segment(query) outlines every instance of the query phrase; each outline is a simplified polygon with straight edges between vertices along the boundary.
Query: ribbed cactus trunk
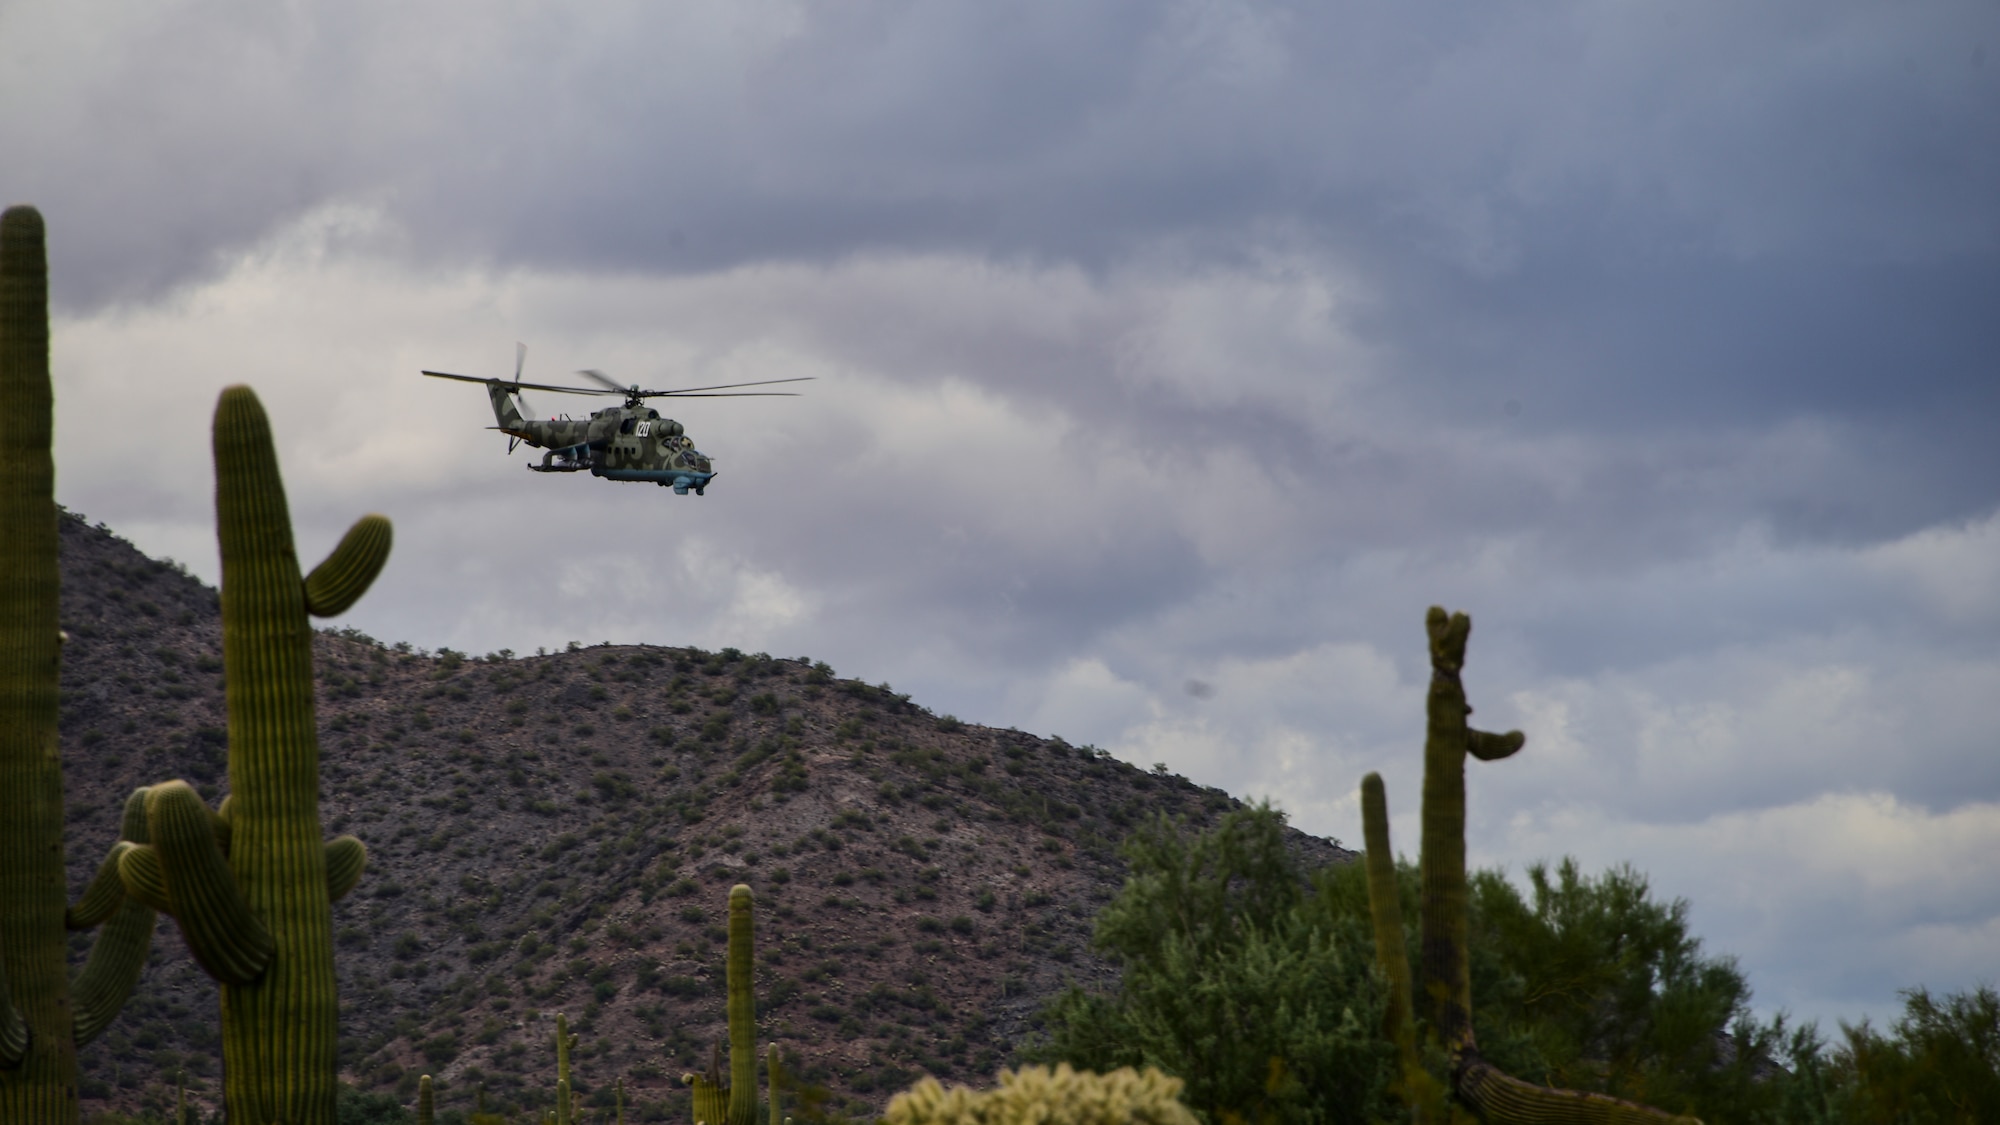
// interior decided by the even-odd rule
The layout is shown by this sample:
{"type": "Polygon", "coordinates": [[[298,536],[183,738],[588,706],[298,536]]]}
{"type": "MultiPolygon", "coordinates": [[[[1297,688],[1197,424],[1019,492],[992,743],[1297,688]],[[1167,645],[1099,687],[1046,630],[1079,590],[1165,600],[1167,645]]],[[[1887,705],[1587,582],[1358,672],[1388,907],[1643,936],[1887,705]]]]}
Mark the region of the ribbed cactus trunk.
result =
{"type": "Polygon", "coordinates": [[[1397,1050],[1401,1077],[1398,1091],[1412,1111],[1413,1125],[1441,1125],[1448,1120],[1439,1087],[1422,1066],[1417,1049],[1411,973],[1406,950],[1399,883],[1390,842],[1385,788],[1379,775],[1371,772],[1362,779],[1361,796],[1365,846],[1364,858],[1378,960],[1388,986],[1386,1031],[1397,1050]]]}
{"type": "Polygon", "coordinates": [[[0,801],[0,981],[0,1120],[12,1125],[68,1124],[77,1120],[76,1058],[66,965],[62,782],[57,740],[61,649],[58,616],[57,511],[54,500],[45,235],[41,215],[30,207],[13,207],[0,214],[0,801]]]}
{"type": "Polygon", "coordinates": [[[127,897],[120,874],[121,859],[134,842],[146,841],[142,788],[128,801],[121,835],[78,904],[65,910],[62,789],[57,737],[60,668],[59,585],[52,457],[45,237],[41,216],[30,207],[15,207],[0,215],[0,1123],[72,1122],[76,1119],[75,1048],[101,1034],[124,1005],[143,967],[155,920],[152,909],[127,897]],[[67,933],[103,926],[75,981],[66,979],[67,933]]]}
{"type": "Polygon", "coordinates": [[[433,1083],[430,1075],[426,1074],[420,1077],[417,1113],[417,1125],[433,1125],[434,1115],[434,1102],[433,1083]]]}
{"type": "Polygon", "coordinates": [[[1428,695],[1422,811],[1420,960],[1422,1008],[1439,1043],[1454,1054],[1472,1046],[1469,964],[1466,949],[1468,896],[1465,863],[1465,761],[1468,709],[1460,674],[1470,623],[1465,614],[1449,615],[1434,606],[1427,617],[1433,672],[1428,695]]]}
{"type": "MultiPolygon", "coordinates": [[[[1468,755],[1487,762],[1507,758],[1524,745],[1522,733],[1493,734],[1471,729],[1466,720],[1471,713],[1461,678],[1470,619],[1433,606],[1426,618],[1433,675],[1429,692],[1422,816],[1420,978],[1417,989],[1430,1043],[1447,1055],[1451,1065],[1450,1088],[1457,1101],[1489,1125],[1699,1125],[1699,1121],[1602,1095],[1540,1087],[1509,1077],[1480,1057],[1473,1032],[1469,969],[1468,892],[1465,865],[1465,760],[1468,755]]],[[[1403,999],[1410,991],[1383,786],[1377,774],[1363,780],[1362,799],[1370,894],[1378,958],[1390,983],[1390,1028],[1406,1071],[1402,1094],[1419,1122],[1440,1120],[1445,1110],[1428,1075],[1416,1065],[1411,1009],[1403,999]]]]}
{"type": "Polygon", "coordinates": [[[728,1024],[731,1043],[729,1125],[756,1125],[756,1078],[757,1060],[755,1048],[756,1026],[753,978],[754,927],[753,922],[753,895],[750,886],[739,884],[732,888],[729,899],[729,939],[727,981],[728,1024]]]}
{"type": "Polygon", "coordinates": [[[782,1125],[780,1085],[780,1051],[774,1042],[767,1047],[766,1071],[767,1081],[767,1110],[769,1125],[782,1125]]]}
{"type": "Polygon", "coordinates": [[[231,1120],[290,1125],[335,1125],[337,1006],[326,861],[318,808],[318,765],[310,632],[305,594],[268,419],[252,391],[239,385],[222,393],[214,423],[218,529],[222,559],[222,601],[230,775],[229,866],[244,902],[270,933],[271,957],[254,981],[221,984],[225,1083],[231,1120]]]}
{"type": "Polygon", "coordinates": [[[726,968],[727,1014],[730,1045],[729,1070],[725,1086],[719,1043],[706,1074],[686,1074],[683,1079],[692,1089],[693,1112],[696,1125],[700,1125],[756,1125],[756,1031],[753,976],[754,964],[754,895],[746,884],[733,887],[729,896],[728,959],[726,968]]]}

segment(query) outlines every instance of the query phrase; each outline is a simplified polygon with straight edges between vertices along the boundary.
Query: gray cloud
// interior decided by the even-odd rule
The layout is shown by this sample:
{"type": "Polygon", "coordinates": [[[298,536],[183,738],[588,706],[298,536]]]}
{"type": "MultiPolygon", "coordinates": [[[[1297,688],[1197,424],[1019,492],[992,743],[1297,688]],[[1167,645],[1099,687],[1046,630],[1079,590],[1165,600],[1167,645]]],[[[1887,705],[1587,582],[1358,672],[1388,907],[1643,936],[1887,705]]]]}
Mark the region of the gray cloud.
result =
{"type": "Polygon", "coordinates": [[[1990,975],[1995,882],[1942,866],[1987,838],[2000,792],[1973,708],[1991,693],[2000,587],[1992,307],[2000,291],[2000,65],[1982,61],[1997,21],[1981,4],[1499,10],[1186,2],[992,6],[715,4],[639,9],[180,6],[93,14],[45,3],[0,14],[0,194],[40,201],[52,222],[63,499],[211,575],[205,415],[223,382],[254,381],[279,427],[304,554],[323,550],[361,510],[398,519],[398,560],[350,620],[379,636],[478,651],[634,639],[812,655],[971,719],[1028,725],[1285,803],[1309,828],[1353,837],[1352,786],[1367,768],[1414,795],[1425,604],[1474,611],[1480,717],[1529,729],[1531,753],[1481,775],[1475,847],[1513,866],[1556,852],[1641,861],[1779,1001],[1820,1013],[1880,1009],[1922,950],[1940,987],[1990,975]],[[707,498],[525,474],[492,441],[478,394],[413,377],[419,367],[502,372],[520,338],[541,378],[588,365],[656,384],[815,375],[804,399],[686,405],[685,422],[724,473],[707,498]],[[108,407],[147,422],[125,459],[88,456],[108,407]],[[1839,940],[1813,940],[1845,906],[1867,916],[1839,940]]]}

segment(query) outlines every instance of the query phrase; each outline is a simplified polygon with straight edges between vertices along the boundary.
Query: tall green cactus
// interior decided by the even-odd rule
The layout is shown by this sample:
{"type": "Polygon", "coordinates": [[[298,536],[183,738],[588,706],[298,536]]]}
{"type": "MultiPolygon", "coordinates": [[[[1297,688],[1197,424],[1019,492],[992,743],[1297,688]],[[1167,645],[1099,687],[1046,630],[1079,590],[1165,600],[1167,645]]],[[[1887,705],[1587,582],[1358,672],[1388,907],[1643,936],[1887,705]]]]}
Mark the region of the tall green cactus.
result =
{"type": "Polygon", "coordinates": [[[1372,772],[1364,777],[1361,789],[1365,847],[1364,858],[1378,960],[1388,985],[1386,1030],[1398,1053],[1401,1075],[1396,1091],[1411,1109],[1414,1125],[1442,1125],[1449,1120],[1439,1085],[1423,1067],[1417,1050],[1411,974],[1404,942],[1401,902],[1394,857],[1389,841],[1385,790],[1380,776],[1372,772]]]}
{"type": "Polygon", "coordinates": [[[773,1043],[768,1045],[766,1054],[767,1098],[767,1106],[769,1125],[783,1125],[780,1108],[780,1053],[777,1045],[773,1043]]]}
{"type": "Polygon", "coordinates": [[[231,794],[219,811],[211,811],[189,787],[178,781],[152,786],[145,800],[151,843],[126,848],[118,867],[129,894],[174,916],[195,958],[221,985],[225,1104],[231,1120],[292,1125],[335,1125],[337,1085],[337,1003],[329,906],[353,887],[365,865],[365,848],[350,836],[322,843],[318,805],[318,761],[309,616],[342,613],[367,588],[386,560],[392,538],[388,520],[364,516],[313,573],[301,577],[268,419],[252,390],[236,385],[220,395],[214,425],[231,794]]]}
{"type": "MultiPolygon", "coordinates": [[[[50,380],[45,226],[34,207],[13,207],[0,214],[0,444],[0,1026],[0,1120],[14,1125],[70,1124],[77,1120],[76,1048],[101,1033],[127,999],[143,965],[155,922],[152,911],[127,899],[115,876],[117,858],[129,844],[120,841],[76,908],[66,908],[62,783],[58,745],[60,674],[58,523],[51,447],[53,394],[50,380]],[[90,929],[106,922],[78,979],[68,978],[66,930],[90,929]]],[[[124,837],[144,841],[128,803],[124,837]]]]}
{"type": "Polygon", "coordinates": [[[433,1125],[434,1107],[433,1080],[429,1074],[420,1075],[417,1111],[417,1125],[433,1125]]]}
{"type": "Polygon", "coordinates": [[[571,1109],[570,1052],[576,1042],[576,1036],[569,1032],[565,1014],[557,1013],[555,1040],[557,1056],[557,1074],[555,1116],[556,1125],[572,1125],[571,1109]]]}
{"type": "Polygon", "coordinates": [[[754,1125],[756,1114],[755,1007],[753,989],[754,949],[754,897],[750,887],[740,883],[732,888],[729,898],[727,982],[727,1010],[730,1046],[729,1077],[725,1087],[719,1057],[713,1057],[706,1074],[685,1074],[684,1081],[693,1088],[693,1108],[696,1125],[754,1125]]]}
{"type": "Polygon", "coordinates": [[[1443,1121],[1444,1110],[1434,1082],[1419,1064],[1415,1047],[1412,993],[1421,1000],[1429,1042],[1449,1057],[1454,1098],[1490,1125],[1700,1125],[1699,1121],[1602,1095],[1538,1087],[1507,1076],[1480,1056],[1473,1033],[1468,952],[1468,894],[1465,863],[1465,760],[1468,754],[1485,762],[1506,758],[1521,749],[1525,737],[1518,731],[1500,735],[1470,729],[1470,713],[1461,677],[1470,618],[1432,606],[1426,619],[1433,675],[1428,695],[1422,818],[1420,959],[1421,979],[1412,990],[1388,828],[1385,793],[1380,777],[1372,772],[1362,780],[1362,804],[1368,880],[1378,957],[1390,986],[1390,1028],[1405,1072],[1401,1093],[1419,1123],[1443,1121]]]}

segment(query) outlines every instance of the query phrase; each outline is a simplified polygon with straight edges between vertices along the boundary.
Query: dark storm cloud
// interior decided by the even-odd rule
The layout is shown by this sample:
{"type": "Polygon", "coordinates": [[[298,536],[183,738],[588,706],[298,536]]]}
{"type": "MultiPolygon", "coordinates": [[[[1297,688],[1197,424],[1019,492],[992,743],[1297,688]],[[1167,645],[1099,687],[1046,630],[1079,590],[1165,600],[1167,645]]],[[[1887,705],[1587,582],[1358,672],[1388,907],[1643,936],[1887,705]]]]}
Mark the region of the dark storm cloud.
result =
{"type": "MultiPolygon", "coordinates": [[[[1718,937],[1761,977],[1824,996],[1837,966],[1864,960],[1869,1002],[1888,1002],[1912,962],[1881,954],[1920,912],[1895,905],[1849,949],[1813,933],[1855,874],[1891,852],[1923,902],[1963,902],[1933,857],[1982,856],[2000,828],[1979,703],[1999,690],[2000,18],[1988,4],[853,3],[516,6],[133,4],[121,13],[36,2],[0,9],[0,194],[49,212],[63,402],[118,401],[187,446],[162,442],[138,480],[126,464],[68,453],[64,498],[156,550],[212,558],[201,431],[220,382],[254,377],[283,430],[305,553],[324,549],[358,509],[394,509],[400,560],[351,620],[391,638],[480,651],[605,638],[810,653],[932,706],[1101,743],[1238,791],[1281,794],[1304,824],[1347,832],[1354,776],[1379,767],[1409,793],[1424,672],[1420,610],[1435,601],[1472,610],[1480,623],[1476,672],[1480,715],[1531,730],[1531,752],[1484,777],[1474,843],[1512,860],[1575,850],[1594,863],[1638,858],[1665,888],[1702,897],[1706,867],[1737,879],[1716,898],[1742,917],[1718,937]],[[708,410],[686,416],[723,481],[701,501],[582,480],[530,478],[481,432],[485,405],[472,389],[414,386],[418,367],[504,371],[513,340],[529,339],[531,371],[553,378],[572,365],[676,384],[815,374],[782,410],[708,410]],[[1788,919],[1762,945],[1736,945],[1761,909],[1788,919]]],[[[95,447],[83,411],[65,409],[58,453],[95,447]]],[[[1942,959],[1952,982],[1983,971],[1977,954],[1942,959]]]]}
{"type": "Polygon", "coordinates": [[[2000,71],[1976,56],[1996,21],[1981,5],[1602,8],[1583,4],[1527,17],[1478,5],[1104,4],[693,5],[596,15],[530,10],[505,23],[447,9],[262,10],[229,26],[154,17],[111,32],[81,57],[34,68],[45,97],[6,112],[4,132],[40,157],[8,187],[73,205],[96,240],[74,248],[69,293],[89,301],[196,269],[208,248],[236,243],[324,198],[382,199],[430,254],[574,266],[707,270],[745,261],[933,248],[1103,263],[1156,237],[1240,233],[1273,221],[1388,259],[1427,256],[1476,273],[1604,258],[1725,260],[1811,252],[1835,270],[1854,260],[1934,261],[1993,253],[2000,142],[1992,112],[2000,71]]]}
{"type": "MultiPolygon", "coordinates": [[[[506,22],[390,8],[264,10],[229,26],[139,18],[69,61],[29,54],[15,88],[47,87],[0,112],[10,150],[35,153],[0,185],[17,198],[45,197],[61,225],[56,292],[70,305],[131,297],[220,266],[222,253],[329,199],[383,207],[417,262],[691,274],[760,261],[838,261],[855,254],[941,252],[1081,267],[1095,277],[1172,246],[1178,265],[1240,266],[1247,247],[1272,246],[1343,262],[1371,291],[1350,327],[1381,350],[1401,401],[1455,422],[1504,414],[1526,430],[1628,432],[1816,416],[1868,418],[1884,484],[1774,500],[1767,516],[1789,533],[1861,540],[1979,511],[2000,473],[2000,453],[1966,421],[2000,410],[1991,310],[2000,279],[2000,70],[1977,52],[2000,22],[1980,5],[1552,8],[1531,19],[1470,3],[1413,8],[1225,3],[883,4],[721,5],[599,14],[528,11],[506,22]]],[[[1267,456],[1339,457],[1265,401],[1227,410],[1166,392],[1138,401],[1100,367],[1047,351],[1023,354],[989,385],[1014,396],[1046,388],[1099,425],[1152,425],[1199,437],[1254,432],[1267,456]]],[[[83,33],[49,9],[11,17],[55,46],[83,33]]]]}

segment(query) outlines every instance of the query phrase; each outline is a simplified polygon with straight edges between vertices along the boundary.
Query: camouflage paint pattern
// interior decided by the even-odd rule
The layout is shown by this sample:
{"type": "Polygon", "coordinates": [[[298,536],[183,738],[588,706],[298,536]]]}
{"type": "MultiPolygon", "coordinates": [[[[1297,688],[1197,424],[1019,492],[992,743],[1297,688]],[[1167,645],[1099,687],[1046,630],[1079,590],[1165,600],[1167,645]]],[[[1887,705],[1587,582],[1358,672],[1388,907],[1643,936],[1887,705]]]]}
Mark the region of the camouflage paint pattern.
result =
{"type": "Polygon", "coordinates": [[[545,472],[587,471],[605,479],[645,482],[672,487],[677,494],[702,493],[715,474],[712,459],[696,450],[681,424],[638,400],[592,412],[588,418],[528,419],[518,409],[514,395],[523,384],[497,379],[478,380],[471,377],[425,371],[427,375],[485,383],[497,423],[492,428],[535,448],[546,450],[539,464],[529,464],[531,470],[545,472]]]}

